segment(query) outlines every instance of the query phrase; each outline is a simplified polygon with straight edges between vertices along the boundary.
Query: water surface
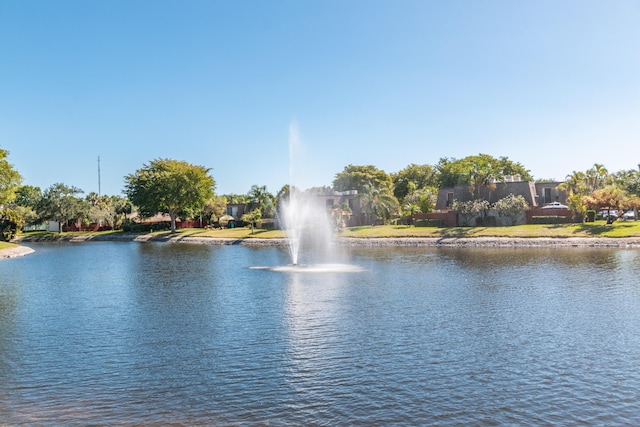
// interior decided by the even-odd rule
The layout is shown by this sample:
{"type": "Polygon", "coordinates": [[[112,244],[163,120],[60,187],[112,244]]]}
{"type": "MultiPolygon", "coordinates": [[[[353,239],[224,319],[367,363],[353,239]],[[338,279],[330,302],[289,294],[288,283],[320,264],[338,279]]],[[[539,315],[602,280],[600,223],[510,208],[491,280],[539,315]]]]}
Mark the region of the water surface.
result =
{"type": "Polygon", "coordinates": [[[75,244],[33,244],[34,255],[0,261],[0,424],[15,425],[481,425],[631,425],[640,423],[640,284],[640,251],[627,249],[541,248],[512,249],[354,248],[343,261],[364,271],[303,274],[249,268],[288,265],[286,249],[176,244],[103,242],[75,244]]]}

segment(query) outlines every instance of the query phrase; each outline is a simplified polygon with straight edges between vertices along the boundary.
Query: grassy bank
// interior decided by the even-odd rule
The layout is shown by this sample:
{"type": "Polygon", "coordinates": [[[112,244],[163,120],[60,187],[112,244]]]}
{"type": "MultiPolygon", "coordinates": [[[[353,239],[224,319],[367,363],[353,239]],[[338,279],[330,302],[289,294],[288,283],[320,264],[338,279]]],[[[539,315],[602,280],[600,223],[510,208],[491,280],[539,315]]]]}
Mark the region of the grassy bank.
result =
{"type": "Polygon", "coordinates": [[[17,247],[17,245],[16,244],[4,242],[0,241],[0,250],[7,249],[9,249],[17,247]]]}
{"type": "Polygon", "coordinates": [[[49,239],[54,240],[60,237],[68,238],[76,236],[80,237],[85,236],[107,236],[111,235],[116,236],[128,234],[138,234],[142,236],[163,237],[163,236],[186,237],[203,237],[233,239],[266,238],[280,238],[285,237],[284,232],[280,230],[262,230],[256,229],[253,234],[250,228],[215,229],[186,228],[188,229],[179,229],[175,234],[168,231],[160,231],[137,233],[128,233],[120,231],[86,232],[65,232],[61,233],[41,231],[25,233],[21,233],[16,240],[27,239],[31,239],[35,240],[40,239],[45,240],[49,239]]]}
{"type": "MultiPolygon", "coordinates": [[[[608,226],[603,220],[592,223],[576,224],[538,225],[524,225],[505,227],[461,227],[445,228],[402,226],[372,226],[350,227],[337,235],[348,238],[415,237],[512,237],[516,238],[553,237],[563,238],[570,237],[583,237],[587,238],[600,237],[614,238],[629,237],[640,237],[640,221],[620,221],[608,226]]],[[[236,228],[234,229],[181,229],[173,236],[184,237],[202,237],[236,239],[265,238],[281,238],[286,236],[282,230],[256,230],[252,235],[251,228],[236,228]]],[[[57,233],[43,232],[20,234],[19,238],[54,239],[61,235],[57,233]]],[[[64,237],[75,236],[87,236],[98,235],[105,236],[110,234],[119,235],[124,233],[120,231],[110,231],[106,232],[78,232],[62,233],[64,237]]],[[[141,234],[161,237],[172,234],[167,231],[150,232],[141,234]]]]}
{"type": "Polygon", "coordinates": [[[517,238],[552,237],[564,238],[569,237],[609,237],[613,238],[628,237],[640,237],[640,221],[617,222],[608,226],[603,220],[592,223],[576,224],[557,224],[553,225],[543,224],[536,224],[505,227],[460,227],[444,228],[401,226],[375,226],[353,227],[345,230],[341,235],[345,237],[513,237],[517,238]]]}

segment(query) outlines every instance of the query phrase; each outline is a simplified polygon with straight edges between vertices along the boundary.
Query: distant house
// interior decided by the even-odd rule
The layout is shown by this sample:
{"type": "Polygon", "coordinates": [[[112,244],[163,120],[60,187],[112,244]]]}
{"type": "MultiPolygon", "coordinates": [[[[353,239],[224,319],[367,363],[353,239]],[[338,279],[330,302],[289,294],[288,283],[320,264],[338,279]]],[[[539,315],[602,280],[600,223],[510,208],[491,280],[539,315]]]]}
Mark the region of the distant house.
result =
{"type": "Polygon", "coordinates": [[[558,186],[563,182],[549,182],[545,183],[535,183],[536,193],[538,196],[538,206],[542,207],[547,204],[554,202],[558,202],[562,204],[566,204],[566,192],[559,189],[558,186]]]}
{"type": "Polygon", "coordinates": [[[307,197],[312,197],[321,199],[324,206],[330,211],[337,207],[347,206],[351,211],[351,215],[346,218],[346,226],[356,226],[361,225],[361,219],[362,213],[357,190],[351,190],[347,191],[329,191],[324,193],[305,195],[307,197]]]}
{"type": "Polygon", "coordinates": [[[225,214],[229,216],[231,216],[235,219],[239,219],[248,212],[248,205],[245,203],[238,203],[236,204],[227,204],[226,207],[225,214]]]}
{"type": "MultiPolygon", "coordinates": [[[[494,203],[510,194],[523,196],[530,207],[534,208],[556,201],[564,204],[566,197],[566,193],[557,188],[560,182],[538,183],[527,181],[520,181],[518,176],[510,176],[502,182],[495,182],[493,189],[481,189],[480,193],[482,198],[486,200],[490,203],[494,203]]],[[[445,210],[450,209],[454,200],[463,202],[475,199],[477,196],[470,186],[466,185],[459,185],[459,186],[448,188],[443,188],[439,190],[436,204],[436,210],[445,210]]]]}
{"type": "MultiPolygon", "coordinates": [[[[360,225],[361,209],[357,190],[343,191],[329,191],[320,192],[303,192],[299,195],[301,203],[307,203],[318,209],[324,208],[329,212],[338,208],[348,207],[352,213],[343,216],[346,226],[355,226],[360,225]]],[[[281,223],[275,225],[281,227],[281,223]]]]}
{"type": "MultiPolygon", "coordinates": [[[[170,229],[171,219],[167,213],[158,213],[151,217],[141,217],[138,212],[127,214],[126,218],[140,225],[148,226],[152,229],[170,229]]],[[[182,219],[178,217],[176,220],[176,229],[187,228],[204,228],[208,223],[201,218],[191,219],[182,219]]]]}

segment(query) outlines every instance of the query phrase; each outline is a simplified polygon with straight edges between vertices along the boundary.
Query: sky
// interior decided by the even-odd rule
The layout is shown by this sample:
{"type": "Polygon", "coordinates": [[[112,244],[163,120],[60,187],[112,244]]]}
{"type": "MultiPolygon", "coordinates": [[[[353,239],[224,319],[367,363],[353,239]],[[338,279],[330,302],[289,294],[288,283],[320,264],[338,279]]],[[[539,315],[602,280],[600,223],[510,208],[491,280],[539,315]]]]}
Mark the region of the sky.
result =
{"type": "Polygon", "coordinates": [[[20,1],[0,0],[0,147],[10,151],[9,160],[28,184],[46,188],[58,182],[101,194],[122,195],[125,177],[157,158],[171,158],[210,168],[218,194],[246,194],[253,185],[265,185],[272,194],[291,181],[300,188],[329,185],[346,165],[373,165],[392,174],[413,163],[435,165],[442,158],[461,158],[482,153],[522,163],[536,179],[564,179],[566,175],[601,163],[611,172],[638,168],[640,155],[640,1],[543,0],[529,1],[328,0],[154,1],[20,1]],[[290,140],[296,148],[290,157],[290,140]]]}

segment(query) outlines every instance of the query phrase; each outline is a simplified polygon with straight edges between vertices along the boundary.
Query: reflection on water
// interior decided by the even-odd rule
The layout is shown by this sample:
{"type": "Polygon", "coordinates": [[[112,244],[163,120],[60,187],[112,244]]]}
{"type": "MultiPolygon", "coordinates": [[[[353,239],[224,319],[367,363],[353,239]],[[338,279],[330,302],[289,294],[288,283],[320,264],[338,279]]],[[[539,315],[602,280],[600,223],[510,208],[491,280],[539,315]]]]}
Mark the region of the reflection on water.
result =
{"type": "Polygon", "coordinates": [[[639,407],[640,371],[638,250],[622,249],[557,248],[551,249],[353,248],[348,255],[359,272],[327,271],[320,275],[268,271],[249,267],[287,265],[289,255],[281,248],[102,242],[96,244],[35,244],[36,254],[0,262],[0,425],[371,425],[636,424],[639,407]]]}
{"type": "Polygon", "coordinates": [[[265,270],[275,272],[302,274],[314,274],[337,273],[355,273],[363,271],[361,267],[351,264],[325,263],[327,264],[302,264],[278,266],[252,266],[251,269],[260,270],[265,270]]]}

